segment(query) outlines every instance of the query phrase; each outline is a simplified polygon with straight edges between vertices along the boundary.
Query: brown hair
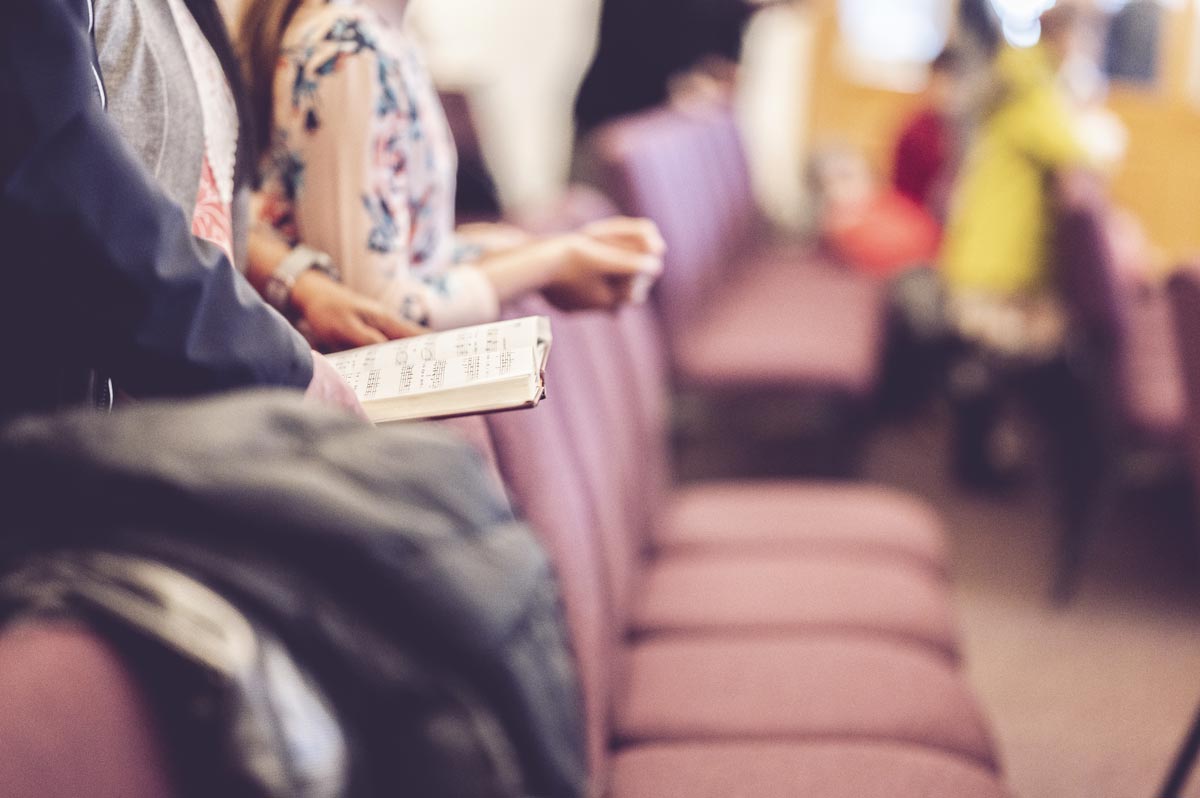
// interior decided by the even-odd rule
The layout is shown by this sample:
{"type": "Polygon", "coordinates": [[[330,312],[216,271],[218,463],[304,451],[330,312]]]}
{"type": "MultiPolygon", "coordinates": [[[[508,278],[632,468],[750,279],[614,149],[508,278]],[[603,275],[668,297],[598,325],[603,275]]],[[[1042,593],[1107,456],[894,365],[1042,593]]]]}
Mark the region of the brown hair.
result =
{"type": "Polygon", "coordinates": [[[271,145],[274,114],[274,85],[285,32],[303,0],[249,0],[243,14],[237,39],[237,50],[242,66],[255,133],[255,143],[260,154],[267,152],[271,145]]]}

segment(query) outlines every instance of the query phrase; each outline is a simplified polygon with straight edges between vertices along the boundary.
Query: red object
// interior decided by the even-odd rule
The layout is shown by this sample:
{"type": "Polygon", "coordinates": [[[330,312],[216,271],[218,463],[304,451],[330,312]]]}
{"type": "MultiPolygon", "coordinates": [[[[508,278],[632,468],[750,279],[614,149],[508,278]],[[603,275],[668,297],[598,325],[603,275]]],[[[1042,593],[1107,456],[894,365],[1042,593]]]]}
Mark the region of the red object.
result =
{"type": "Polygon", "coordinates": [[[886,190],[871,200],[864,209],[851,220],[840,220],[825,230],[825,242],[838,258],[857,270],[885,279],[915,266],[931,266],[936,261],[941,239],[941,228],[930,213],[899,192],[886,190]]]}
{"type": "Polygon", "coordinates": [[[950,151],[950,132],[944,118],[932,109],[926,109],[915,116],[904,129],[896,146],[893,179],[896,190],[922,207],[931,207],[934,200],[934,193],[946,170],[950,151]]]}

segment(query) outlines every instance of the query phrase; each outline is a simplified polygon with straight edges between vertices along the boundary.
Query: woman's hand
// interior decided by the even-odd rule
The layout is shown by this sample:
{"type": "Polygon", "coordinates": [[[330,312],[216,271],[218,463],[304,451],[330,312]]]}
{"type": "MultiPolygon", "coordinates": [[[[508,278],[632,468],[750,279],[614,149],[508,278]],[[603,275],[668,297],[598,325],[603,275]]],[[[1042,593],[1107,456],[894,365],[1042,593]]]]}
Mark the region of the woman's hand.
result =
{"type": "Polygon", "coordinates": [[[642,225],[606,225],[602,222],[593,235],[583,232],[567,235],[559,239],[563,248],[562,258],[553,278],[543,288],[543,294],[556,306],[564,310],[581,310],[592,309],[613,310],[630,301],[643,301],[662,270],[661,237],[655,243],[656,229],[652,232],[642,225]]]}
{"type": "Polygon", "coordinates": [[[356,395],[330,362],[322,355],[313,350],[313,376],[305,393],[305,399],[311,402],[342,409],[363,420],[367,420],[366,414],[356,395]]]}
{"type": "Polygon", "coordinates": [[[661,257],[666,251],[666,244],[656,224],[648,218],[613,217],[582,226],[579,232],[597,241],[638,253],[661,257]]]}
{"type": "Polygon", "coordinates": [[[666,248],[657,227],[650,220],[616,217],[587,225],[576,232],[534,240],[526,246],[483,259],[479,264],[491,281],[501,302],[517,298],[533,291],[540,291],[554,304],[563,310],[613,309],[626,302],[644,300],[662,270],[662,256],[666,248]]]}
{"type": "Polygon", "coordinates": [[[338,351],[426,333],[426,329],[389,312],[382,304],[357,294],[319,271],[309,270],[298,277],[293,288],[291,298],[292,304],[300,313],[307,328],[306,333],[315,347],[326,351],[338,351]]]}

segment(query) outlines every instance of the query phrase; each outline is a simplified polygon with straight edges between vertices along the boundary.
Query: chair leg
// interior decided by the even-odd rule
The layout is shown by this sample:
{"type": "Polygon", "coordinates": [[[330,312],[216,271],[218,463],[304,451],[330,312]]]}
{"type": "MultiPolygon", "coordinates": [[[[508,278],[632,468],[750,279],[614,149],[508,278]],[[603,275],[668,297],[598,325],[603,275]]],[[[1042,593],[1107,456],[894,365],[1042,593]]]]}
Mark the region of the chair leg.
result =
{"type": "Polygon", "coordinates": [[[1062,608],[1070,604],[1074,597],[1080,578],[1088,536],[1085,526],[1080,528],[1063,530],[1060,536],[1055,573],[1051,593],[1053,605],[1062,608]]]}
{"type": "Polygon", "coordinates": [[[1191,727],[1177,754],[1162,788],[1158,794],[1158,798],[1182,798],[1182,791],[1186,786],[1200,752],[1200,710],[1198,710],[1191,727]]]}
{"type": "Polygon", "coordinates": [[[1028,371],[1021,375],[1022,386],[1048,445],[1060,526],[1052,600],[1058,607],[1066,606],[1075,595],[1088,546],[1108,525],[1117,507],[1123,480],[1120,449],[1106,406],[1093,390],[1093,381],[1065,358],[1028,371]]]}
{"type": "Polygon", "coordinates": [[[1089,543],[1098,537],[1107,526],[1115,512],[1119,493],[1119,480],[1109,467],[1105,474],[1097,479],[1094,489],[1085,492],[1084,496],[1064,497],[1065,501],[1071,503],[1079,502],[1081,506],[1067,507],[1063,513],[1056,557],[1056,567],[1051,593],[1052,602],[1060,608],[1069,605],[1075,596],[1080,580],[1089,543]]]}

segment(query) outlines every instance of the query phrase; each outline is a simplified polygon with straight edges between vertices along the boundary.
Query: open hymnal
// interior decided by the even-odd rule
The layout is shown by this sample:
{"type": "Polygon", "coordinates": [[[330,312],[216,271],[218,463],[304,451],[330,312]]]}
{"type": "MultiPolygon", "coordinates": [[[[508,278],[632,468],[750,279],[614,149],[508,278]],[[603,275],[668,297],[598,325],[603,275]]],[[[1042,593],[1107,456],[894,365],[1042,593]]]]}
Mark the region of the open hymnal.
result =
{"type": "Polygon", "coordinates": [[[551,344],[550,323],[546,317],[536,316],[429,334],[351,350],[329,356],[330,361],[353,388],[373,423],[380,423],[459,416],[536,406],[544,396],[544,372],[551,344]]]}

